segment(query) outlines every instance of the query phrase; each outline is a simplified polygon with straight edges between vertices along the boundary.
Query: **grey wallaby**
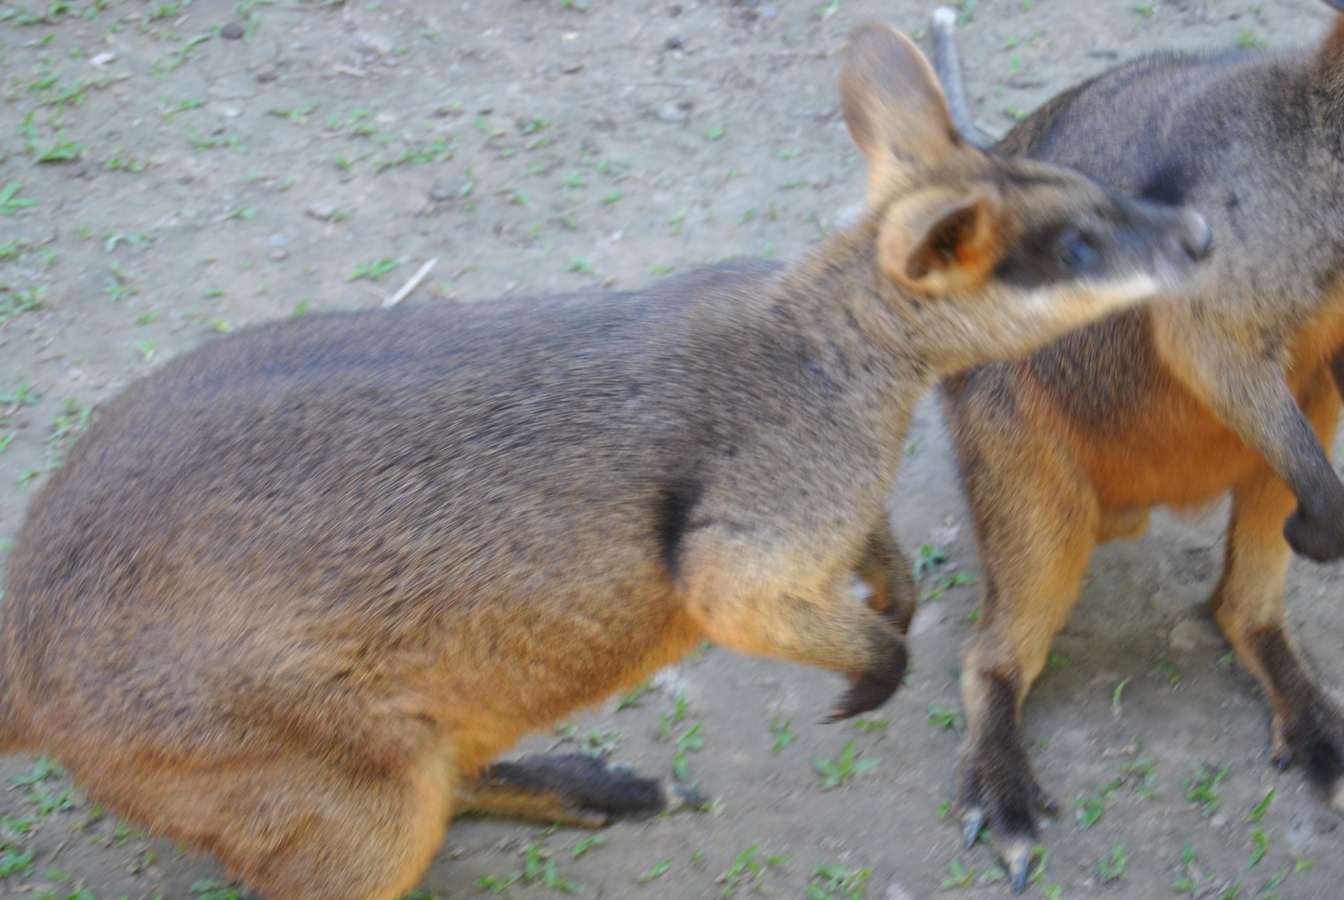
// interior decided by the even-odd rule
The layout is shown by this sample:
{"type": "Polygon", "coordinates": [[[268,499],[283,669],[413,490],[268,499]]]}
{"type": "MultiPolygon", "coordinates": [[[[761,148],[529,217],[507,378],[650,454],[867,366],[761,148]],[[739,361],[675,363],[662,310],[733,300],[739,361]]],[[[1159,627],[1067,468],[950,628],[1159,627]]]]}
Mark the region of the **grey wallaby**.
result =
{"type": "MultiPolygon", "coordinates": [[[[1233,494],[1225,564],[1210,607],[1241,662],[1259,680],[1272,707],[1272,756],[1281,766],[1296,759],[1344,810],[1344,716],[1313,679],[1283,628],[1283,581],[1293,550],[1319,562],[1344,555],[1344,490],[1325,450],[1335,432],[1344,380],[1344,42],[1344,17],[1336,17],[1323,42],[1303,51],[1152,55],[1113,69],[1048,101],[995,146],[995,153],[1074,167],[1113,189],[1162,203],[1190,204],[1208,214],[1219,253],[1175,302],[1132,310],[1067,336],[1027,358],[979,367],[946,381],[943,393],[986,574],[985,609],[965,650],[962,684],[969,728],[960,766],[958,794],[968,843],[989,823],[1018,892],[1024,887],[1039,813],[1054,806],[1030,769],[1021,734],[1019,708],[1071,611],[1093,548],[1099,542],[1142,534],[1151,506],[1192,507],[1233,494]]],[[[965,104],[953,34],[954,13],[941,9],[934,21],[935,63],[961,134],[986,145],[965,104]]]]}
{"type": "Polygon", "coordinates": [[[717,265],[635,292],[333,314],[250,328],[172,361],[110,402],[33,502],[10,560],[0,645],[0,749],[52,752],[98,802],[158,833],[210,852],[251,887],[286,900],[396,898],[420,880],[453,814],[474,810],[588,821],[608,813],[663,809],[672,798],[664,785],[570,757],[490,764],[520,738],[673,662],[702,640],[842,672],[852,683],[832,714],[844,717],[879,706],[901,683],[914,588],[883,513],[913,404],[941,375],[986,359],[1024,353],[1070,329],[1183,285],[1210,251],[1208,228],[1196,213],[1122,199],[1061,168],[986,155],[957,138],[931,68],[906,37],[872,24],[854,32],[844,52],[840,83],[846,124],[870,167],[865,218],[788,269],[757,261],[717,265]],[[847,592],[852,571],[874,587],[867,606],[847,592]]]}

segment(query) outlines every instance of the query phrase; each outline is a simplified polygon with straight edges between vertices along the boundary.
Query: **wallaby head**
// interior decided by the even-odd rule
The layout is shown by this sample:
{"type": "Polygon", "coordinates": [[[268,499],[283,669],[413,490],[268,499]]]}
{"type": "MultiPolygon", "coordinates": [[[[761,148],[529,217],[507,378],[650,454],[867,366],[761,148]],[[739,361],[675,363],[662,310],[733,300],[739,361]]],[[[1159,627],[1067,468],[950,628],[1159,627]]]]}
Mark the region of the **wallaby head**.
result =
{"type": "Polygon", "coordinates": [[[1182,285],[1211,250],[1211,232],[1201,215],[1189,209],[1154,205],[1111,194],[1077,172],[1037,162],[996,157],[964,141],[954,128],[938,79],[922,54],[905,36],[885,25],[869,24],[853,32],[843,58],[841,80],[842,108],[850,134],[869,165],[866,226],[874,236],[877,267],[895,289],[894,303],[914,319],[923,352],[937,370],[949,371],[988,360],[1025,354],[1078,327],[1182,285]]]}

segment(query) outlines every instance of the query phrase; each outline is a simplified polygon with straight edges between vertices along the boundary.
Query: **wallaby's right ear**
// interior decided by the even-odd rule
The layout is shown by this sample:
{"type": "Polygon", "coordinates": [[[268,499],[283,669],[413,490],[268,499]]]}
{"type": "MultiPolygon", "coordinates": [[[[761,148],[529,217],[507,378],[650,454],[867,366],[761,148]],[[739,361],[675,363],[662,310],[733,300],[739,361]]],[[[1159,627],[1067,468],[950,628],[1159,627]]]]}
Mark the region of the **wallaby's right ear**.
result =
{"type": "Polygon", "coordinates": [[[988,278],[1003,252],[1000,199],[991,187],[964,193],[935,189],[927,189],[902,198],[886,210],[878,240],[878,259],[887,277],[917,294],[931,296],[961,293],[978,289],[988,278]]]}
{"type": "Polygon", "coordinates": [[[884,24],[869,23],[852,31],[843,54],[840,85],[843,112],[850,135],[869,164],[869,205],[885,193],[892,183],[913,169],[942,160],[965,145],[951,122],[945,99],[933,69],[918,48],[904,35],[884,24]]]}

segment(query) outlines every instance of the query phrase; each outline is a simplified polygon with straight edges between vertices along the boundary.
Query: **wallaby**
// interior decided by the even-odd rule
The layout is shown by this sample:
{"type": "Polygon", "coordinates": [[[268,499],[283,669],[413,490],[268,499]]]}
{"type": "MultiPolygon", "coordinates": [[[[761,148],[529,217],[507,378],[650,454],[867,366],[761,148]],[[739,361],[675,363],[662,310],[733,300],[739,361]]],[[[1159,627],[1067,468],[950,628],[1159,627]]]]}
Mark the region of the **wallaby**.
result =
{"type": "MultiPolygon", "coordinates": [[[[968,722],[957,787],[968,847],[988,822],[1018,891],[1024,887],[1039,813],[1053,806],[1030,768],[1021,735],[1020,706],[1074,604],[1094,545],[1143,533],[1151,506],[1193,507],[1233,493],[1225,565],[1210,605],[1220,628],[1271,701],[1273,758],[1282,766],[1296,759],[1344,810],[1344,716],[1313,679],[1283,629],[1283,583],[1293,550],[1321,562],[1344,554],[1344,492],[1325,450],[1335,431],[1344,383],[1344,203],[1344,17],[1338,17],[1323,44],[1306,51],[1150,56],[1121,66],[1053,98],[996,144],[995,153],[1076,167],[1117,191],[1129,191],[1155,202],[1188,203],[1208,214],[1219,253],[1175,302],[1132,310],[1069,335],[1027,358],[979,367],[946,381],[942,392],[986,576],[983,611],[963,654],[962,687],[968,722]]],[[[934,18],[935,64],[951,99],[963,97],[952,32],[955,15],[945,9],[934,18]]],[[[976,135],[968,109],[951,110],[961,132],[976,135]]]]}
{"type": "Polygon", "coordinates": [[[931,67],[903,35],[872,24],[854,32],[843,54],[841,85],[845,123],[869,166],[866,217],[787,270],[760,261],[718,265],[636,292],[334,314],[256,327],[179,357],[111,401],[33,503],[12,553],[0,643],[0,747],[52,752],[96,800],[156,832],[210,852],[247,884],[275,898],[396,898],[419,881],[451,817],[465,808],[549,817],[661,808],[669,799],[660,785],[573,760],[489,764],[523,735],[640,680],[708,638],[724,646],[835,670],[852,681],[831,717],[847,717],[882,704],[902,681],[914,587],[883,513],[913,404],[940,376],[982,360],[1026,352],[1073,328],[1183,285],[1210,251],[1208,227],[1196,212],[1129,201],[1055,166],[993,158],[957,138],[931,67]],[[855,602],[848,590],[853,571],[872,584],[870,604],[855,602]]]}

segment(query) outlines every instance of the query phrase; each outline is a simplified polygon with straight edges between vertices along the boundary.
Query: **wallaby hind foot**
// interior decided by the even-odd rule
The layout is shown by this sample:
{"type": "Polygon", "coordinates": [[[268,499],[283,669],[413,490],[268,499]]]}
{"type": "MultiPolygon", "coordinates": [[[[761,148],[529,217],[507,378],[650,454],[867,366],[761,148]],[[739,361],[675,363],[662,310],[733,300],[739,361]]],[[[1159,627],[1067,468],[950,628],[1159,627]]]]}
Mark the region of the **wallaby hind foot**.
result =
{"type": "Polygon", "coordinates": [[[995,847],[1007,871],[1012,892],[1019,894],[1025,890],[1038,831],[1037,815],[1057,816],[1059,805],[1040,784],[1028,760],[1016,720],[1017,692],[1010,678],[992,675],[983,685],[978,686],[986,711],[977,722],[977,735],[964,746],[958,764],[958,781],[954,810],[961,818],[964,849],[970,850],[979,841],[984,828],[990,828],[995,847]]]}
{"type": "Polygon", "coordinates": [[[458,790],[458,813],[465,814],[503,816],[578,827],[597,828],[606,826],[614,818],[632,818],[703,807],[707,800],[696,788],[642,776],[585,754],[535,755],[493,764],[458,790]]]}

